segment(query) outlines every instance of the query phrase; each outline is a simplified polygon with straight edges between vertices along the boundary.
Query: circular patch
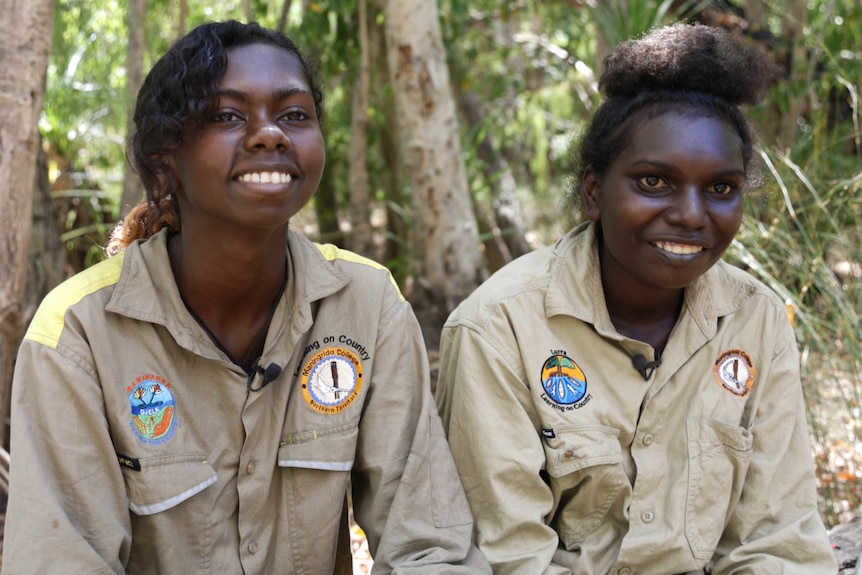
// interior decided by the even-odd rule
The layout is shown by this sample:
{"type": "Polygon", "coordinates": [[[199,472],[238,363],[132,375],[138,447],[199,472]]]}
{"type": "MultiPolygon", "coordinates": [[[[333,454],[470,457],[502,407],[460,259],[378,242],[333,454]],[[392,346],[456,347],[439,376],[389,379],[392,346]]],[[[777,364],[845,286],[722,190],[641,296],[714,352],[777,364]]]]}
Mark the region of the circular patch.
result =
{"type": "Polygon", "coordinates": [[[174,399],[167,385],[160,379],[145,379],[132,388],[128,396],[132,420],[129,426],[141,442],[153,445],[164,443],[172,437],[176,426],[176,408],[174,399]]]}
{"type": "Polygon", "coordinates": [[[363,373],[361,362],[353,352],[344,348],[327,348],[314,355],[306,364],[302,371],[302,393],[307,404],[316,411],[326,414],[336,414],[347,408],[358,396],[361,390],[363,373]]]}
{"type": "Polygon", "coordinates": [[[714,367],[715,380],[726,390],[740,397],[746,397],[753,387],[755,376],[755,371],[750,358],[747,353],[741,350],[730,350],[721,354],[716,361],[714,367]]]}
{"type": "Polygon", "coordinates": [[[579,366],[570,358],[564,355],[554,355],[547,359],[542,368],[541,377],[542,385],[547,394],[552,400],[561,405],[570,405],[578,402],[586,395],[587,384],[585,375],[579,366]]]}

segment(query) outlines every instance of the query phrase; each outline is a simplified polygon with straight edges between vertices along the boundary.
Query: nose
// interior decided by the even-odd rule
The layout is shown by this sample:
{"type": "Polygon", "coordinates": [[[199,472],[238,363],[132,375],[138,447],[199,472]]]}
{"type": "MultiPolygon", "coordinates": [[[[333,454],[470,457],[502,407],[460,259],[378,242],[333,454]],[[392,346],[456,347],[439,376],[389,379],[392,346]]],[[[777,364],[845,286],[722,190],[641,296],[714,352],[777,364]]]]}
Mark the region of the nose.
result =
{"type": "Polygon", "coordinates": [[[246,147],[250,149],[277,150],[283,150],[290,146],[290,141],[283,129],[274,121],[267,119],[258,119],[258,120],[250,122],[248,135],[246,139],[246,147]]]}
{"type": "Polygon", "coordinates": [[[707,225],[708,219],[708,211],[705,197],[700,189],[694,186],[687,186],[677,191],[679,192],[673,196],[673,203],[666,212],[666,217],[669,222],[690,229],[698,229],[707,225]]]}

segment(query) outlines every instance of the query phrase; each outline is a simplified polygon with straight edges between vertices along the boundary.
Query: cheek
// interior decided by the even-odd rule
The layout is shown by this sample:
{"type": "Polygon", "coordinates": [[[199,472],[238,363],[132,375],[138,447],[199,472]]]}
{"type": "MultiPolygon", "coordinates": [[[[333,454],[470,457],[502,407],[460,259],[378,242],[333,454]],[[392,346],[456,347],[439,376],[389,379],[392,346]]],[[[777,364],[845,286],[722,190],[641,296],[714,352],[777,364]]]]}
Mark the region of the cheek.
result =
{"type": "Polygon", "coordinates": [[[743,215],[743,207],[741,201],[726,206],[722,206],[721,209],[716,210],[716,220],[723,233],[732,239],[736,234],[741,226],[743,215]]]}

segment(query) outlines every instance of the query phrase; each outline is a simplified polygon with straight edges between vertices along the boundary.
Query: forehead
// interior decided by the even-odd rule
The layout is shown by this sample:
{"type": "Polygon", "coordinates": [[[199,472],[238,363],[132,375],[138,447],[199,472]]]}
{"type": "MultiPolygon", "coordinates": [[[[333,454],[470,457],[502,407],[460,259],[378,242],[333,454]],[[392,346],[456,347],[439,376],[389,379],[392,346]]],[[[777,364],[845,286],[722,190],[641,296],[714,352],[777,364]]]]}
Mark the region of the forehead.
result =
{"type": "Polygon", "coordinates": [[[646,114],[634,119],[627,144],[622,151],[621,155],[649,160],[661,160],[671,158],[709,159],[722,162],[743,164],[743,144],[742,139],[735,127],[727,120],[712,115],[693,112],[667,111],[658,115],[652,116],[646,114]]]}
{"type": "Polygon", "coordinates": [[[304,70],[297,56],[283,48],[268,44],[249,44],[227,48],[227,67],[224,75],[219,82],[220,87],[237,84],[263,85],[294,88],[299,87],[309,89],[308,81],[304,70]]]}

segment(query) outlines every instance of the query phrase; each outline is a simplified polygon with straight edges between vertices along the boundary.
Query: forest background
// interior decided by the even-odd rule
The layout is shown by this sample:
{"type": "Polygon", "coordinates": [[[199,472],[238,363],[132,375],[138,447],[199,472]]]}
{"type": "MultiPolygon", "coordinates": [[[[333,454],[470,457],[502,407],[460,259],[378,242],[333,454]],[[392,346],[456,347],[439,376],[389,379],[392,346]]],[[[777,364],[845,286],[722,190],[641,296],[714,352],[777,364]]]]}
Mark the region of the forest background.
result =
{"type": "MultiPolygon", "coordinates": [[[[782,72],[765,105],[750,112],[761,135],[766,185],[747,197],[744,225],[726,257],[767,283],[785,299],[802,354],[802,370],[823,519],[831,527],[860,515],[862,504],[862,252],[860,245],[862,162],[859,95],[862,79],[862,0],[605,0],[224,0],[0,0],[0,153],[0,269],[10,271],[0,286],[0,446],[8,446],[8,397],[15,351],[38,302],[57,283],[103,258],[107,233],[143,193],[125,158],[130,110],[144,73],[174,40],[195,25],[210,19],[252,20],[286,31],[317,65],[324,82],[327,165],[321,185],[311,204],[291,224],[315,241],[334,243],[377,259],[390,268],[420,318],[433,361],[440,327],[447,314],[487,276],[513,258],[556,240],[579,218],[562,204],[570,185],[570,147],[598,102],[597,81],[608,48],[657,24],[686,19],[728,28],[765,51],[782,72]]],[[[10,455],[0,449],[0,489],[4,484],[10,455]]]]}

